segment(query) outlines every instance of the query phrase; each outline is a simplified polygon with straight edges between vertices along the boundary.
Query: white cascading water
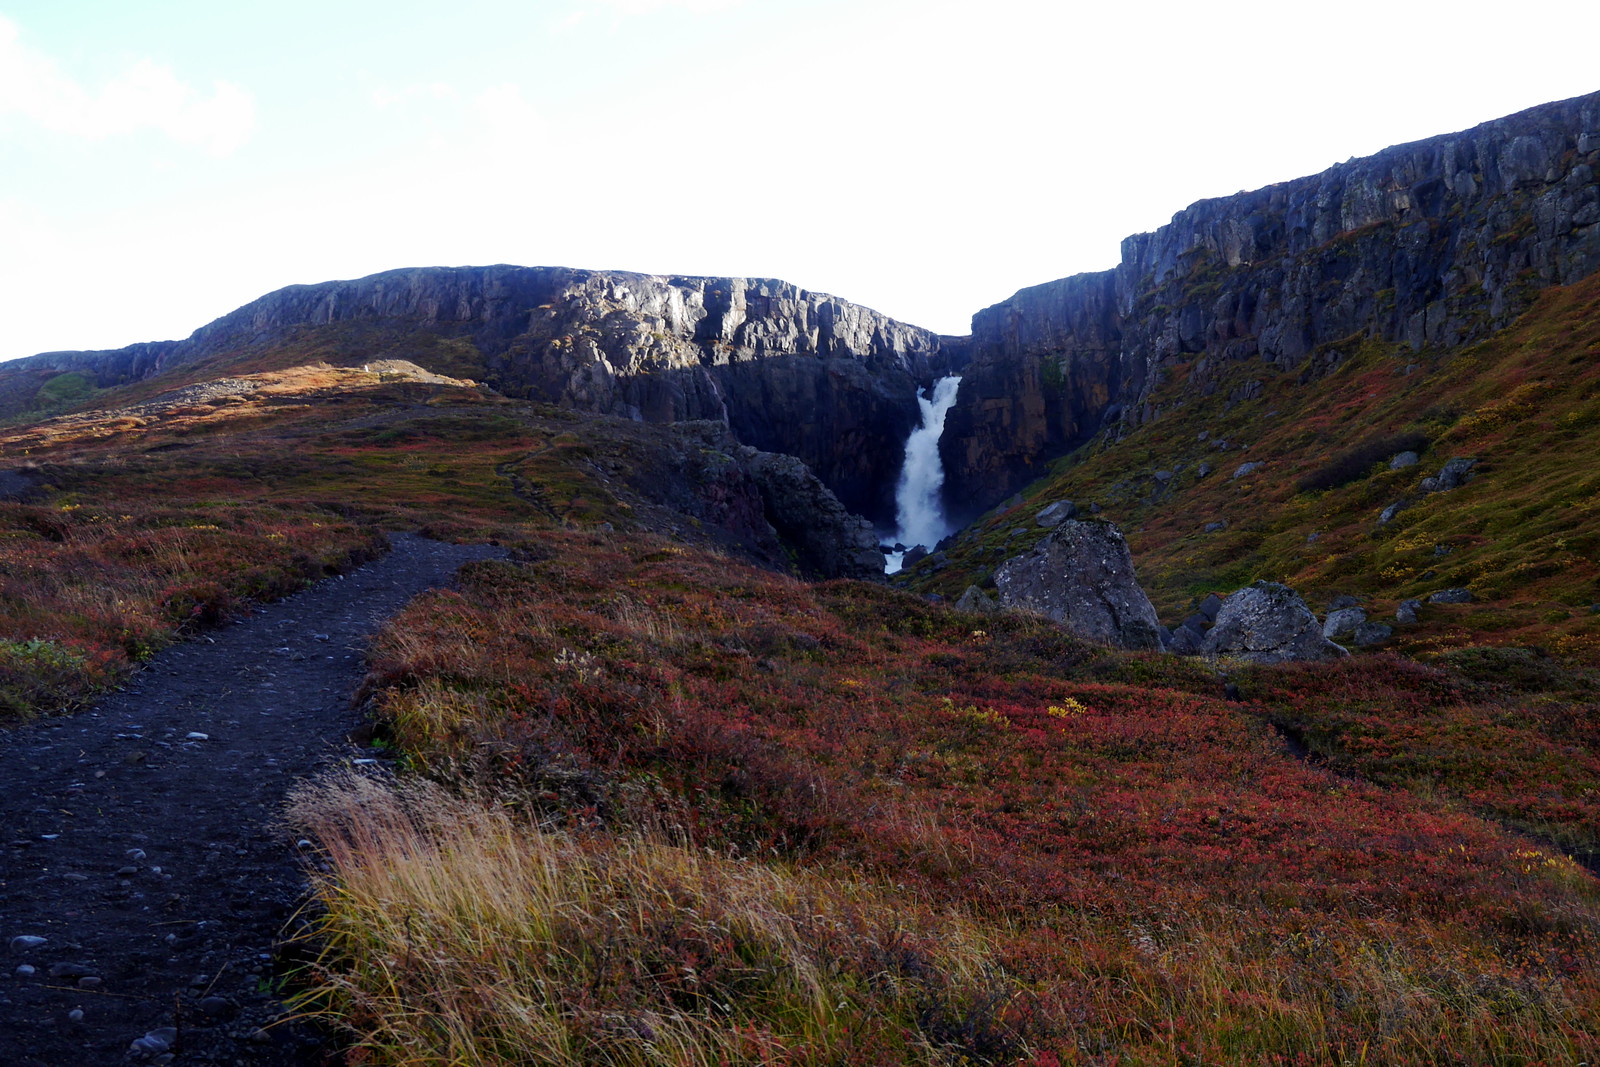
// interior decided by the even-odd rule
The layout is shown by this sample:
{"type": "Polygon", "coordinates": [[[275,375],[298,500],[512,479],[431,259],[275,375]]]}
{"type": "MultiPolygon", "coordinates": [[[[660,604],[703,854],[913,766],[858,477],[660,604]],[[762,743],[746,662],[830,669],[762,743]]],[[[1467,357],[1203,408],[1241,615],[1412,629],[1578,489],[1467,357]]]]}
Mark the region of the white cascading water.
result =
{"type": "MultiPolygon", "coordinates": [[[[944,475],[938,444],[943,431],[946,415],[956,398],[961,377],[949,376],[934,383],[930,395],[918,395],[922,418],[921,425],[912,431],[906,442],[905,458],[896,493],[897,517],[896,542],[909,548],[920,545],[930,550],[951,531],[943,510],[941,493],[944,475]]],[[[886,553],[886,573],[895,573],[900,569],[904,552],[886,553]]]]}

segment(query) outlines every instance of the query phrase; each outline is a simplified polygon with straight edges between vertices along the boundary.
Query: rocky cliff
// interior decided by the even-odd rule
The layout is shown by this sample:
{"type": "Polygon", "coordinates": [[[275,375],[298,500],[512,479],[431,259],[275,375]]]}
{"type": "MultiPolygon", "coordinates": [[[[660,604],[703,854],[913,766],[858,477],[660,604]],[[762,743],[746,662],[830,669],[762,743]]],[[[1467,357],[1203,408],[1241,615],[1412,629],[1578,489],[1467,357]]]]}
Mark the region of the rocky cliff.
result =
{"type": "Polygon", "coordinates": [[[1539,288],[1576,281],[1600,268],[1600,97],[1599,93],[1536,108],[1459,133],[1404,145],[1303,178],[1251,192],[1195,203],[1157,231],[1126,238],[1117,267],[1026,289],[973,317],[972,359],[942,444],[950,496],[985,508],[1020,487],[1049,460],[1084,442],[1109,421],[1126,428],[1152,417],[1145,394],[1165,366],[1185,362],[1191,387],[1211,391],[1224,361],[1262,359],[1311,378],[1330,369],[1355,346],[1371,338],[1417,348],[1459,346],[1503,327],[1524,311],[1539,288]]]}
{"type": "Polygon", "coordinates": [[[471,341],[487,383],[509,395],[548,401],[581,410],[658,422],[711,418],[726,423],[746,445],[801,457],[850,508],[879,520],[891,519],[893,486],[905,437],[919,418],[915,389],[949,363],[939,336],[842,300],[776,280],[688,277],[503,265],[477,268],[428,268],[392,271],[362,279],[289,287],[267,295],[198,330],[188,339],[93,353],[50,353],[10,364],[0,376],[0,401],[14,410],[54,374],[80,372],[102,388],[139,380],[172,368],[239,352],[267,352],[298,339],[302,348],[317,350],[316,331],[345,326],[367,329],[361,352],[384,355],[381,338],[412,330],[471,341]]]}

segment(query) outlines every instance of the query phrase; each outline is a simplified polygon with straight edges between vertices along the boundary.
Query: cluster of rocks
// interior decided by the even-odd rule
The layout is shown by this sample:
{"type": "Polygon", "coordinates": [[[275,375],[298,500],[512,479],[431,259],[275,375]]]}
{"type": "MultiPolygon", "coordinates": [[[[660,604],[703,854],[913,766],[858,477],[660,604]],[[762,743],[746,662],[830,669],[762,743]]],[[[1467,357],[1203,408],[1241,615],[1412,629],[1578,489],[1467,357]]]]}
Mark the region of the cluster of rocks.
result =
{"type": "MultiPolygon", "coordinates": [[[[1471,480],[1475,475],[1476,459],[1471,457],[1456,457],[1447,461],[1436,475],[1424,478],[1419,482],[1417,489],[1421,496],[1453,490],[1471,480]]],[[[1378,518],[1379,525],[1386,525],[1414,502],[1411,497],[1402,497],[1383,509],[1378,518]]],[[[1408,451],[1397,454],[1390,462],[1391,469],[1397,470],[1416,465],[1419,461],[1418,454],[1408,451]]]]}
{"type": "MultiPolygon", "coordinates": [[[[1170,630],[1159,624],[1154,608],[1135,578],[1131,556],[1121,532],[1104,520],[1059,519],[1054,505],[1039,516],[1052,531],[1028,552],[1005,561],[994,574],[996,596],[970,585],[954,605],[959,610],[987,614],[1010,610],[1031,612],[1050,618],[1081,637],[1109,646],[1138,650],[1166,650],[1177,654],[1233,657],[1264,663],[1329,659],[1347,655],[1350,647],[1365,648],[1383,645],[1393,637],[1393,626],[1372,620],[1354,596],[1336,597],[1322,620],[1292,588],[1260,580],[1225,597],[1209,593],[1192,614],[1170,630]]],[[[1438,590],[1426,599],[1431,604],[1469,603],[1473,595],[1464,588],[1438,590]]],[[[1415,624],[1423,601],[1406,599],[1395,614],[1397,624],[1415,624]]]]}
{"type": "Polygon", "coordinates": [[[1367,613],[1353,596],[1340,596],[1333,601],[1323,624],[1322,634],[1330,640],[1346,642],[1361,647],[1381,645],[1392,636],[1393,628],[1385,624],[1369,621],[1367,613]]]}

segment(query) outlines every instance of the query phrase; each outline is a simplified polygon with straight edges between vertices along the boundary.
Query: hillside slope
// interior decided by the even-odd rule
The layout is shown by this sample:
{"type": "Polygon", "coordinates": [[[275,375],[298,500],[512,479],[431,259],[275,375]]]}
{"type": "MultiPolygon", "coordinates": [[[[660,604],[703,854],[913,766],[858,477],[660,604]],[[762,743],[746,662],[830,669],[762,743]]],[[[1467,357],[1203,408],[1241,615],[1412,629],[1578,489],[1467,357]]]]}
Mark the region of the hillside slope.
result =
{"type": "Polygon", "coordinates": [[[1600,276],[1545,292],[1513,326],[1473,346],[1416,353],[1407,345],[1370,340],[1353,347],[1336,368],[1314,379],[1256,361],[1225,363],[1213,372],[1217,390],[1194,390],[1191,366],[1175,368],[1149,395],[1161,415],[1125,435],[1111,433],[1065,460],[1013,502],[957,535],[945,553],[914,570],[916,588],[957,595],[968,582],[987,583],[996,564],[1029,548],[1045,531],[1032,517],[1045,504],[1062,498],[1097,508],[1126,530],[1143,582],[1166,622],[1176,626],[1209,591],[1224,595],[1257,578],[1288,582],[1320,608],[1337,595],[1351,595],[1389,623],[1402,601],[1457,587],[1472,592],[1472,604],[1424,606],[1418,625],[1397,627],[1397,646],[1416,653],[1476,643],[1533,644],[1585,663],[1600,663],[1600,563],[1600,478],[1588,458],[1600,453],[1600,276]],[[1422,483],[1454,460],[1473,460],[1464,485],[1430,494],[1422,483]],[[1403,451],[1419,454],[1414,466],[1390,465],[1403,451]]]}
{"type": "Polygon", "coordinates": [[[401,784],[347,779],[306,784],[294,811],[300,827],[323,846],[316,966],[294,965],[303,1005],[347,1029],[353,1063],[1061,1064],[1438,1062],[1441,1046],[1463,1063],[1567,1062],[1600,1052],[1600,890],[1579,863],[1600,854],[1600,777],[1592,678],[1556,664],[1530,664],[1513,687],[1503,664],[1445,660],[1426,668],[1382,653],[1353,664],[1233,670],[1231,691],[1209,664],[1091,647],[1038,618],[969,616],[874,582],[805,583],[777,571],[736,458],[715,448],[718,426],[661,427],[510,400],[466,383],[392,363],[265,370],[8,431],[0,445],[15,477],[0,513],[0,690],[12,715],[94,696],[175,636],[214,624],[247,599],[287,591],[370,550],[378,524],[505,545],[508,558],[463,573],[460,589],[416,601],[381,634],[363,690],[378,739],[400,758],[401,784]]]}

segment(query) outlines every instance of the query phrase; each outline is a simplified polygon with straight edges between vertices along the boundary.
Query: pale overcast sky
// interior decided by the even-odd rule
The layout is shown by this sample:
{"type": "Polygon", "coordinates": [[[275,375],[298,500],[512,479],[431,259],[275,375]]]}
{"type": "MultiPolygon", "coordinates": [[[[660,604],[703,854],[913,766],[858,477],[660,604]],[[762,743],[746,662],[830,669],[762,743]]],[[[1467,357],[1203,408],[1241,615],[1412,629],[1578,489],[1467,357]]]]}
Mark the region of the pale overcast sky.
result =
{"type": "Polygon", "coordinates": [[[281,0],[262,6],[202,0],[0,0],[0,358],[177,337],[281,285],[353,277],[401,266],[507,263],[784,278],[943,332],[965,333],[971,313],[1027,285],[1115,264],[1121,237],[1160,225],[1188,203],[1317,171],[1348,158],[1599,88],[1600,3],[1568,2],[1117,3],[1058,0],[281,0]]]}

